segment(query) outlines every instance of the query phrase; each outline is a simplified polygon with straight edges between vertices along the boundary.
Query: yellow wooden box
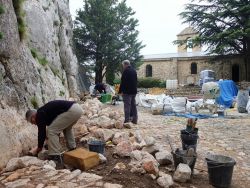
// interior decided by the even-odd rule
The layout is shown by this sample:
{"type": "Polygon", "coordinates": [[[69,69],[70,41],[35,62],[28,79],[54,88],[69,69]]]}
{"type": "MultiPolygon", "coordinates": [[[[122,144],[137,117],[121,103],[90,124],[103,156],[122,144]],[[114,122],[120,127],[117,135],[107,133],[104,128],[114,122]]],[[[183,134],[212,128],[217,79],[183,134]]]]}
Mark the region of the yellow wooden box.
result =
{"type": "Polygon", "coordinates": [[[98,165],[100,161],[98,153],[88,151],[88,150],[82,148],[78,148],[78,149],[72,151],[66,152],[65,152],[63,157],[64,163],[69,165],[75,168],[82,170],[87,170],[92,168],[98,165]]]}

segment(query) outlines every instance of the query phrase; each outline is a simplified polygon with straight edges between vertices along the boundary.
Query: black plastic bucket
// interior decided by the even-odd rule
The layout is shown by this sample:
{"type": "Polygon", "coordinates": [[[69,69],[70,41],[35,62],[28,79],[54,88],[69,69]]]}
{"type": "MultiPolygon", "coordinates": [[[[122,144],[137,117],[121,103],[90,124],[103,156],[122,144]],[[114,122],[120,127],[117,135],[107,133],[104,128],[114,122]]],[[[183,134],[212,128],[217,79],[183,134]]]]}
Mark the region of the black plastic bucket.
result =
{"type": "Polygon", "coordinates": [[[99,153],[104,154],[105,147],[105,143],[101,141],[97,140],[93,140],[88,142],[89,150],[95,152],[99,153]]]}
{"type": "Polygon", "coordinates": [[[207,163],[209,178],[209,183],[215,187],[224,188],[230,187],[231,183],[234,165],[236,164],[236,162],[233,158],[221,155],[211,155],[207,157],[206,158],[207,163]]]}
{"type": "Polygon", "coordinates": [[[197,132],[189,132],[185,130],[181,130],[181,134],[182,148],[184,150],[186,150],[190,148],[194,148],[195,152],[196,151],[197,145],[197,141],[199,137],[197,133],[198,131],[197,129],[197,132]]]}
{"type": "Polygon", "coordinates": [[[197,156],[195,153],[193,156],[189,157],[185,156],[185,155],[187,151],[176,149],[176,151],[174,152],[172,152],[174,162],[175,170],[180,163],[188,164],[191,170],[193,171],[193,169],[194,169],[197,157],[197,156]]]}

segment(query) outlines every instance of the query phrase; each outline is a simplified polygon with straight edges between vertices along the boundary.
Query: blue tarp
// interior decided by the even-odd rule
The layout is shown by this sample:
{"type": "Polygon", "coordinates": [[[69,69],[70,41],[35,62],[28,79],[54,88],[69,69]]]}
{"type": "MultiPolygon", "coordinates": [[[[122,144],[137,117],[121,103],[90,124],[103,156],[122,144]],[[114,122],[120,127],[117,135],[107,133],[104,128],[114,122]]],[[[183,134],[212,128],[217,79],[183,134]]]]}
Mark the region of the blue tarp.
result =
{"type": "Polygon", "coordinates": [[[164,115],[167,116],[175,116],[180,117],[193,118],[202,119],[215,118],[211,115],[201,114],[188,114],[182,113],[184,114],[180,113],[168,113],[164,115]]]}
{"type": "Polygon", "coordinates": [[[232,106],[233,99],[237,96],[238,90],[238,89],[235,83],[231,80],[226,80],[224,81],[220,81],[218,82],[220,89],[220,95],[216,100],[217,104],[223,105],[224,107],[229,108],[232,106]]]}

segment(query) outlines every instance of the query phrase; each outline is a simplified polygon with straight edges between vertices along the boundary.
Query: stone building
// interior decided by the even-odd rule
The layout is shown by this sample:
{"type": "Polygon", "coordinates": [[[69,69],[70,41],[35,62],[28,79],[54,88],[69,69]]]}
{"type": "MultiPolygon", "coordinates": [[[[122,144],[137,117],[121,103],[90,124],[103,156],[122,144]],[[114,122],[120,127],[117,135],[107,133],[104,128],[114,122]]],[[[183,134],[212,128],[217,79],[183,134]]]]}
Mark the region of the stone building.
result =
{"type": "Polygon", "coordinates": [[[221,57],[208,55],[201,50],[201,46],[197,46],[193,48],[190,44],[192,38],[196,36],[199,33],[195,31],[189,26],[176,36],[178,40],[183,40],[187,39],[187,45],[178,46],[178,52],[176,53],[145,55],[143,60],[143,64],[139,67],[138,74],[138,78],[144,78],[149,77],[156,78],[162,80],[178,80],[179,85],[197,84],[199,80],[199,75],[200,71],[205,70],[211,70],[215,71],[216,75],[216,79],[231,79],[237,82],[244,80],[244,60],[239,56],[225,56],[221,57]],[[188,48],[185,47],[188,46],[188,48]]]}

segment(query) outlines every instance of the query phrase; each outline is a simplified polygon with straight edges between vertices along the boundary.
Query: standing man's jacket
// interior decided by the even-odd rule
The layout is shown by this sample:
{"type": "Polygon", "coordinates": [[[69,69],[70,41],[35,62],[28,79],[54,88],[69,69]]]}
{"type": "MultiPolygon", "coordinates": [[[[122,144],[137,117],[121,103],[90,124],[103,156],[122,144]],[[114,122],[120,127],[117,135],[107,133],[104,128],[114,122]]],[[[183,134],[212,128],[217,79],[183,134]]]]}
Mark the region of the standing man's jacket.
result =
{"type": "Polygon", "coordinates": [[[137,93],[137,74],[135,70],[130,66],[128,66],[124,71],[121,78],[121,83],[119,93],[127,94],[132,95],[136,95],[137,93]]]}

